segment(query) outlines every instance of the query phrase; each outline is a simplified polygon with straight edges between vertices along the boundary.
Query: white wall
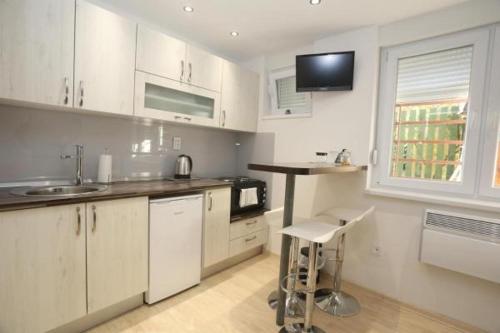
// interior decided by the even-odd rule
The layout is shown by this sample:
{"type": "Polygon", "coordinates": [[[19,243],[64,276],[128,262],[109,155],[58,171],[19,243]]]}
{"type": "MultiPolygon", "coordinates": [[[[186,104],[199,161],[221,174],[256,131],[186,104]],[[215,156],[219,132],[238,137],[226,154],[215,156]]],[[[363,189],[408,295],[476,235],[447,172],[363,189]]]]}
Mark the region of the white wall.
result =
{"type": "MultiPolygon", "coordinates": [[[[443,209],[476,215],[495,216],[491,213],[369,195],[365,193],[366,174],[299,177],[296,188],[295,215],[311,216],[330,206],[360,207],[377,206],[376,214],[365,222],[348,237],[347,252],[343,278],[409,304],[463,321],[491,332],[500,332],[500,285],[420,263],[418,255],[423,212],[426,208],[443,209]],[[380,257],[371,252],[374,245],[379,245],[382,249],[380,257]]],[[[354,49],[356,53],[354,90],[350,92],[314,93],[313,98],[313,117],[308,119],[259,120],[259,132],[275,132],[275,162],[307,161],[313,159],[315,151],[336,149],[344,147],[352,149],[355,163],[367,163],[370,147],[371,129],[375,108],[378,77],[378,58],[380,46],[410,41],[478,26],[482,24],[500,21],[500,1],[473,1],[442,11],[380,27],[369,27],[340,34],[317,41],[312,45],[300,49],[260,58],[246,64],[251,67],[260,69],[265,79],[267,70],[293,65],[294,55],[311,51],[340,51],[354,49]]],[[[283,205],[284,176],[276,175],[272,179],[273,193],[271,205],[274,209],[283,205]]],[[[263,94],[261,113],[268,107],[268,102],[263,94]]],[[[264,78],[261,84],[268,85],[264,78]]]]}

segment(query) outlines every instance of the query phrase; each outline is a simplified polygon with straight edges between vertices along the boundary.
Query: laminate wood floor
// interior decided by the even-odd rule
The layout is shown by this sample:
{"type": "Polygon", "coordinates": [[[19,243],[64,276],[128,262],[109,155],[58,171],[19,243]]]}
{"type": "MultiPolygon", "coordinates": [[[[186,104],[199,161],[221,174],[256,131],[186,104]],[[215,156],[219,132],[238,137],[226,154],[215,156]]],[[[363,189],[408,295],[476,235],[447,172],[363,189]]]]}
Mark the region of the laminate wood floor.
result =
{"type": "MultiPolygon", "coordinates": [[[[151,306],[145,305],[117,318],[92,329],[91,333],[128,332],[146,332],[157,333],[162,332],[239,333],[278,332],[278,328],[275,324],[275,312],[268,307],[266,300],[269,293],[276,288],[279,263],[279,258],[271,254],[262,254],[229,269],[203,280],[201,284],[178,295],[151,306]]],[[[421,333],[482,332],[482,331],[437,315],[427,313],[354,285],[345,283],[344,289],[359,299],[363,309],[359,315],[348,318],[334,318],[316,309],[314,313],[314,323],[329,333],[421,333]]],[[[329,281],[323,280],[322,284],[329,281]]]]}

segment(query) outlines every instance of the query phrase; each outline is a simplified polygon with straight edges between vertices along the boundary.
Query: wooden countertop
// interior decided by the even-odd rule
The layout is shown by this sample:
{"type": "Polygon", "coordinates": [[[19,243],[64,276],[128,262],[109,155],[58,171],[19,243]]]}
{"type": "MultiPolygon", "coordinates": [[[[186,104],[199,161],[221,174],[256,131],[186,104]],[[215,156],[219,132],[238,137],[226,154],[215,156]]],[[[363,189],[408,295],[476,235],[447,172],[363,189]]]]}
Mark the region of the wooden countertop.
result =
{"type": "Polygon", "coordinates": [[[329,163],[324,163],[305,162],[301,163],[287,163],[265,164],[248,164],[248,169],[253,170],[260,171],[264,171],[278,173],[300,175],[315,175],[339,173],[348,173],[357,172],[363,170],[367,170],[367,166],[336,166],[329,163]]]}
{"type": "Polygon", "coordinates": [[[206,190],[211,188],[228,187],[231,185],[226,182],[212,179],[193,180],[171,181],[167,180],[149,181],[123,182],[112,184],[104,191],[73,197],[41,197],[31,196],[31,197],[15,195],[10,193],[13,188],[4,188],[0,189],[0,211],[7,211],[23,209],[44,207],[58,205],[69,204],[126,198],[144,196],[148,196],[154,198],[170,196],[181,194],[194,193],[206,190]]]}

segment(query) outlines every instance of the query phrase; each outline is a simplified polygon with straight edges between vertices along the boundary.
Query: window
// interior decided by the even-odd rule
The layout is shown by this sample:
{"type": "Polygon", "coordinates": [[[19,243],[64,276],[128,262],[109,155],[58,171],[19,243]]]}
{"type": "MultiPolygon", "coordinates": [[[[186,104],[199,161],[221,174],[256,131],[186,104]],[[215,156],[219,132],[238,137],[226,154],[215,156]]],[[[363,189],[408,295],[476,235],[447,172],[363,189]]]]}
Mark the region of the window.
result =
{"type": "Polygon", "coordinates": [[[391,177],[400,177],[458,182],[462,181],[462,161],[467,120],[467,106],[473,50],[471,46],[441,51],[399,59],[397,66],[397,82],[394,115],[391,167],[391,177]]]}
{"type": "MultiPolygon", "coordinates": [[[[485,94],[493,84],[489,82],[492,77],[490,65],[495,61],[488,62],[499,51],[489,52],[489,42],[497,27],[489,27],[383,49],[381,55],[381,63],[376,145],[378,160],[372,171],[372,188],[381,188],[405,191],[447,195],[452,192],[454,197],[475,198],[483,195],[482,185],[478,188],[478,182],[483,174],[483,165],[489,164],[489,188],[500,188],[500,134],[498,130],[498,117],[500,100],[488,101],[485,94]],[[493,122],[487,119],[495,119],[493,149],[483,145],[492,134],[483,127],[493,122]],[[487,108],[495,109],[486,113],[487,108]]],[[[496,44],[500,44],[498,34],[496,44]]]]}
{"type": "Polygon", "coordinates": [[[269,91],[271,98],[271,105],[272,103],[271,113],[267,115],[267,118],[280,118],[306,116],[311,116],[311,93],[296,93],[296,85],[295,68],[289,67],[274,71],[269,74],[269,91]]]}

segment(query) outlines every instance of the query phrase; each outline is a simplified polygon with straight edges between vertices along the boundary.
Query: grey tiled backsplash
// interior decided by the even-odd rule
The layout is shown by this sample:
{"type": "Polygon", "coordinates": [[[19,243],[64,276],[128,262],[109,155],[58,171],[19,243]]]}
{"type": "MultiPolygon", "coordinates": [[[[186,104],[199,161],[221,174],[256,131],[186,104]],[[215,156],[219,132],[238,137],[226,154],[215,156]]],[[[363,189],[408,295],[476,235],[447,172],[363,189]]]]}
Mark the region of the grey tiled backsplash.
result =
{"type": "Polygon", "coordinates": [[[99,155],[108,148],[113,157],[113,178],[118,180],[127,177],[150,176],[154,177],[173,175],[176,156],[183,153],[192,156],[194,162],[193,175],[203,177],[234,176],[237,168],[235,144],[237,140],[237,134],[221,130],[197,127],[179,126],[174,124],[162,123],[98,115],[35,109],[0,105],[0,183],[35,179],[40,177],[57,178],[70,178],[74,176],[75,163],[74,159],[60,160],[60,154],[74,154],[74,144],[84,144],[84,178],[96,179],[99,155]],[[172,136],[180,136],[182,140],[182,148],[179,152],[172,149],[172,136]]]}

